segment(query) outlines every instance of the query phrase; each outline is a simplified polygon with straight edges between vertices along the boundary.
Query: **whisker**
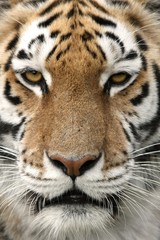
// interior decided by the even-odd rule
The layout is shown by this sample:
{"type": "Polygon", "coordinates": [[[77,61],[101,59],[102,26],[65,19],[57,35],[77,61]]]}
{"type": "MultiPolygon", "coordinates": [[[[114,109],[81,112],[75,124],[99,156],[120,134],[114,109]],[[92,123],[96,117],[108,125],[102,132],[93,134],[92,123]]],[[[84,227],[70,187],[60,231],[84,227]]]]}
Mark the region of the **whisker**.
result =
{"type": "Polygon", "coordinates": [[[17,159],[16,158],[12,158],[7,156],[0,156],[0,161],[7,161],[5,160],[17,162],[17,159]]]}
{"type": "Polygon", "coordinates": [[[145,150],[152,147],[159,146],[160,146],[160,143],[153,143],[155,144],[151,144],[147,146],[143,147],[132,152],[132,154],[145,150]]]}
{"type": "Polygon", "coordinates": [[[136,158],[141,157],[141,156],[145,156],[149,155],[156,154],[160,153],[160,150],[155,151],[147,152],[140,154],[139,154],[135,156],[132,157],[136,158]]]}
{"type": "Polygon", "coordinates": [[[18,189],[19,191],[16,190],[15,194],[14,195],[14,199],[12,193],[9,197],[7,196],[6,200],[2,202],[1,207],[5,206],[3,207],[6,207],[4,208],[2,213],[5,212],[6,208],[10,207],[9,206],[15,202],[16,204],[20,202],[19,199],[21,200],[23,198],[24,192],[23,192],[19,189],[24,189],[25,185],[23,184],[22,186],[22,184],[17,187],[19,187],[18,189]]]}
{"type": "MultiPolygon", "coordinates": [[[[137,194],[137,190],[135,186],[133,184],[132,188],[127,189],[127,190],[134,198],[136,195],[137,198],[143,201],[145,201],[149,203],[151,205],[158,210],[160,210],[159,207],[152,202],[148,200],[149,199],[145,196],[144,198],[142,194],[143,193],[139,194],[139,191],[137,194]]],[[[153,198],[153,196],[151,195],[147,195],[149,196],[153,198]]]]}
{"type": "Polygon", "coordinates": [[[8,153],[14,153],[14,154],[18,153],[16,150],[8,148],[8,147],[1,145],[0,146],[0,151],[3,150],[1,151],[6,151],[8,153]]]}
{"type": "Polygon", "coordinates": [[[128,202],[133,209],[141,219],[143,222],[142,213],[142,208],[143,210],[144,206],[141,205],[143,204],[137,203],[137,201],[132,198],[128,195],[128,191],[127,194],[124,192],[123,191],[123,196],[125,201],[128,202]]]}
{"type": "Polygon", "coordinates": [[[18,168],[18,166],[17,165],[12,163],[13,164],[4,163],[0,163],[0,167],[5,167],[18,168]]]}
{"type": "MultiPolygon", "coordinates": [[[[18,188],[19,190],[21,186],[17,184],[16,186],[16,182],[14,182],[14,183],[10,185],[8,189],[6,189],[0,193],[0,197],[4,196],[5,195],[9,192],[11,193],[12,192],[16,189],[17,190],[18,188]]],[[[19,193],[17,191],[16,190],[14,193],[15,195],[19,193]]],[[[24,185],[25,184],[21,185],[24,186],[24,185]]]]}
{"type": "MultiPolygon", "coordinates": [[[[16,175],[12,174],[11,174],[9,175],[8,175],[7,179],[4,177],[0,177],[0,184],[3,184],[4,187],[4,184],[8,181],[13,182],[14,180],[14,182],[19,179],[18,178],[16,175]]],[[[10,187],[10,186],[9,185],[9,187],[10,187]]],[[[1,194],[1,193],[0,192],[0,194],[1,194]]]]}
{"type": "MultiPolygon", "coordinates": [[[[155,160],[157,161],[147,160],[145,158],[144,162],[142,159],[142,161],[138,160],[138,161],[134,163],[136,164],[140,164],[138,163],[142,164],[146,164],[145,163],[152,165],[156,164],[155,165],[155,166],[160,165],[160,161],[155,160]]],[[[154,159],[156,156],[153,156],[154,159]]],[[[156,157],[156,159],[157,159],[157,158],[156,157]]]]}
{"type": "Polygon", "coordinates": [[[158,181],[160,181],[160,177],[155,175],[156,174],[152,175],[154,174],[148,172],[144,173],[143,171],[135,171],[135,173],[134,171],[131,179],[133,180],[137,179],[135,180],[141,181],[142,179],[142,182],[146,184],[146,183],[150,183],[156,185],[156,186],[160,186],[160,182],[158,181]]]}
{"type": "MultiPolygon", "coordinates": [[[[24,197],[23,194],[19,197],[18,196],[18,201],[15,202],[15,201],[15,199],[12,199],[14,200],[10,202],[10,204],[11,206],[14,202],[16,203],[14,206],[13,207],[8,218],[8,221],[11,216],[13,212],[14,213],[15,208],[16,208],[23,198],[24,197]]],[[[24,204],[23,205],[24,207],[24,204]]]]}
{"type": "MultiPolygon", "coordinates": [[[[137,190],[135,191],[141,195],[138,195],[142,197],[143,196],[148,197],[150,197],[148,196],[153,197],[153,193],[149,191],[148,190],[143,188],[131,183],[130,181],[129,186],[130,187],[126,190],[128,191],[128,189],[137,190]]],[[[145,184],[143,181],[143,180],[142,178],[141,181],[141,182],[145,184]]],[[[135,179],[137,178],[135,178],[134,179],[139,180],[141,179],[137,179],[139,178],[135,179]]],[[[144,199],[145,201],[145,198],[144,199]]]]}
{"type": "Polygon", "coordinates": [[[144,173],[144,171],[149,172],[156,173],[160,175],[160,168],[156,168],[156,166],[153,167],[153,166],[145,164],[144,166],[142,165],[138,167],[138,166],[134,168],[136,169],[132,169],[133,172],[139,170],[143,171],[144,173]]]}

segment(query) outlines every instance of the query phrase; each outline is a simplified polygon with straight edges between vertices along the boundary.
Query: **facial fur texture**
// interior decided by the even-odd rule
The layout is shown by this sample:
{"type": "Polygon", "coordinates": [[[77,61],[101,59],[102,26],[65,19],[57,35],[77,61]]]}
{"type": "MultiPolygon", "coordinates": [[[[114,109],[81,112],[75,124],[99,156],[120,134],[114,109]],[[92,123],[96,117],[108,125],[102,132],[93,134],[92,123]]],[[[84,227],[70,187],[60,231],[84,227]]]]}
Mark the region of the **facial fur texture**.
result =
{"type": "Polygon", "coordinates": [[[159,183],[160,171],[159,160],[160,130],[160,36],[159,13],[160,5],[158,1],[119,0],[58,0],[16,1],[0,1],[1,12],[0,17],[0,174],[0,239],[27,240],[134,240],[158,240],[160,235],[159,230],[159,183]]]}

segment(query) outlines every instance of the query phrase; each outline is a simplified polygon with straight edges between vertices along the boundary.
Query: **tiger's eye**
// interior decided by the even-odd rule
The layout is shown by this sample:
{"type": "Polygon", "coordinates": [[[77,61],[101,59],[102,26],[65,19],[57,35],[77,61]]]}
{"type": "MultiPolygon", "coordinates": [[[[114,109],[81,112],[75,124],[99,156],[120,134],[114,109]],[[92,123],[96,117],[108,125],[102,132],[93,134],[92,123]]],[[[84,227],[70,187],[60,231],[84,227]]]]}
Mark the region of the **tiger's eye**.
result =
{"type": "Polygon", "coordinates": [[[128,81],[129,75],[130,74],[124,73],[120,73],[112,75],[110,79],[111,79],[113,83],[118,83],[116,84],[121,83],[122,83],[126,81],[127,79],[128,81]]]}
{"type": "Polygon", "coordinates": [[[42,77],[43,77],[41,72],[35,71],[28,71],[26,72],[25,73],[25,77],[28,81],[35,82],[35,83],[40,81],[41,79],[42,81],[42,77]]]}

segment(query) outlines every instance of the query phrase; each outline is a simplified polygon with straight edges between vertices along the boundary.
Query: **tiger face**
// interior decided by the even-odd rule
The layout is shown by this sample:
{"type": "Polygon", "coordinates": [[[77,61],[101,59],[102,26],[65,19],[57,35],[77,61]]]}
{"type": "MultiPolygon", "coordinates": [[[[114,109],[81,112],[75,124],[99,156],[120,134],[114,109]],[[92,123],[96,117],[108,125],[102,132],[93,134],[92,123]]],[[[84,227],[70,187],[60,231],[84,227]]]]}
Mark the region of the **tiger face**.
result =
{"type": "Polygon", "coordinates": [[[15,3],[11,10],[7,10],[5,19],[2,19],[0,41],[0,60],[1,64],[0,85],[0,122],[1,158],[3,162],[0,172],[3,176],[1,196],[3,221],[6,225],[11,222],[9,229],[10,234],[13,239],[47,239],[51,240],[82,239],[123,239],[116,236],[110,238],[108,231],[117,232],[117,224],[124,221],[123,215],[128,216],[127,198],[131,200],[131,206],[137,201],[146,203],[144,197],[133,200],[138,191],[148,191],[148,197],[152,188],[156,188],[155,184],[158,173],[154,169],[151,182],[151,174],[147,179],[143,176],[143,171],[148,173],[148,168],[155,168],[155,159],[153,165],[143,153],[143,158],[138,161],[139,149],[146,149],[148,145],[155,145],[159,142],[160,136],[159,118],[160,114],[160,70],[159,33],[158,22],[150,13],[141,2],[131,0],[125,1],[103,1],[50,0],[46,1],[24,1],[20,3],[15,3]],[[16,228],[17,222],[21,225],[21,230],[16,228]]]}

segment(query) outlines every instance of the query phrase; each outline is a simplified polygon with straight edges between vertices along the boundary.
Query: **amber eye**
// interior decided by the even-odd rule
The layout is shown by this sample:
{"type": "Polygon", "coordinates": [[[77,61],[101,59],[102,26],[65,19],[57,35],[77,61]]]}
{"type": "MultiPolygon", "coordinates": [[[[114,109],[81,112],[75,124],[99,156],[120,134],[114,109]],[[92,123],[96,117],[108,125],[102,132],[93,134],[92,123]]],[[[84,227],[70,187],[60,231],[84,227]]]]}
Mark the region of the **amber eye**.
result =
{"type": "Polygon", "coordinates": [[[110,79],[112,82],[116,84],[120,84],[125,82],[129,80],[130,76],[128,73],[122,72],[121,73],[115,74],[110,77],[110,79]]]}
{"type": "Polygon", "coordinates": [[[27,71],[24,73],[23,74],[23,78],[24,76],[25,80],[35,83],[36,83],[42,80],[43,78],[43,76],[41,72],[36,71],[32,70],[34,71],[27,71]]]}

